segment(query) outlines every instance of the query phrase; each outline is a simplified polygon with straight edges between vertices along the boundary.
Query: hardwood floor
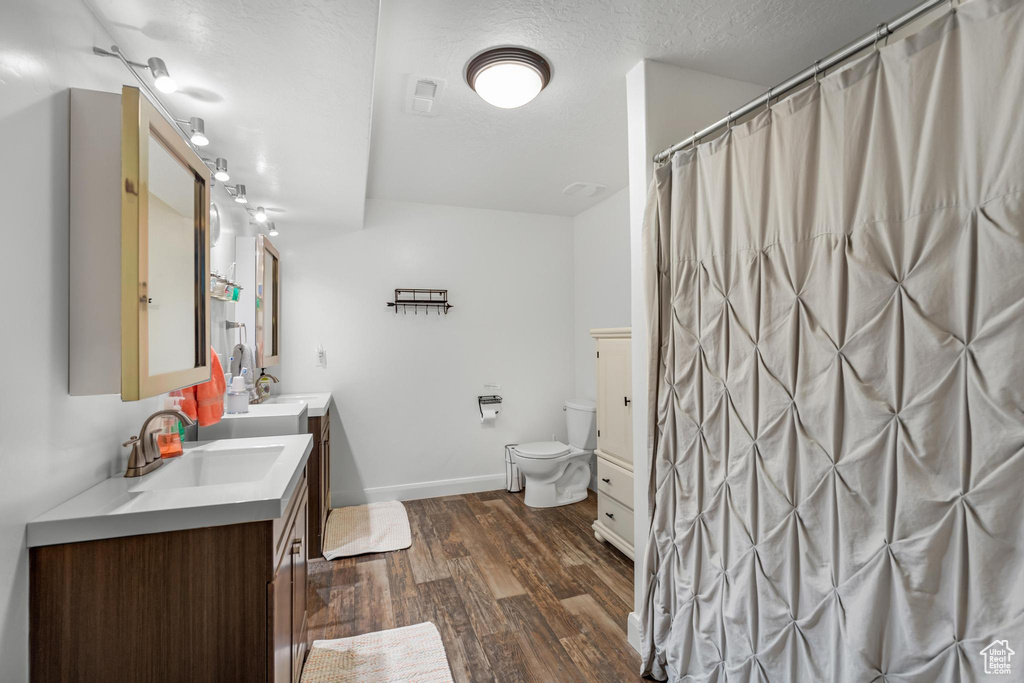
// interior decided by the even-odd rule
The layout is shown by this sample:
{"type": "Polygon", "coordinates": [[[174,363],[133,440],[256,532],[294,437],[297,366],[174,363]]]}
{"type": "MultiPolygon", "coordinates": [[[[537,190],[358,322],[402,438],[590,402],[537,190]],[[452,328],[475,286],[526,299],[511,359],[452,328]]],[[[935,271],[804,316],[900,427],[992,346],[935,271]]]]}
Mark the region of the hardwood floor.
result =
{"type": "Polygon", "coordinates": [[[413,538],[409,550],[330,561],[319,560],[309,563],[309,640],[338,638],[429,621],[437,624],[456,681],[639,681],[639,657],[626,641],[625,624],[633,599],[633,563],[608,545],[596,542],[590,526],[597,514],[595,494],[575,505],[536,510],[524,506],[521,495],[497,491],[406,502],[413,538]]]}

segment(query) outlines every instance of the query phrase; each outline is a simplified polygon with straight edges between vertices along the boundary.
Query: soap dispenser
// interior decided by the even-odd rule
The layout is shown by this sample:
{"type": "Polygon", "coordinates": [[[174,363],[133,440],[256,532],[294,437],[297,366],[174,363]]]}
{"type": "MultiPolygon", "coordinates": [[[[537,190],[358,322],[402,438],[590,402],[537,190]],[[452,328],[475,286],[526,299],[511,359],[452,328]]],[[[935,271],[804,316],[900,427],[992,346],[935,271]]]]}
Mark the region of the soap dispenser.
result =
{"type": "Polygon", "coordinates": [[[248,412],[250,391],[247,385],[247,368],[243,368],[239,375],[232,377],[231,383],[227,393],[225,413],[229,414],[243,414],[248,412]]]}

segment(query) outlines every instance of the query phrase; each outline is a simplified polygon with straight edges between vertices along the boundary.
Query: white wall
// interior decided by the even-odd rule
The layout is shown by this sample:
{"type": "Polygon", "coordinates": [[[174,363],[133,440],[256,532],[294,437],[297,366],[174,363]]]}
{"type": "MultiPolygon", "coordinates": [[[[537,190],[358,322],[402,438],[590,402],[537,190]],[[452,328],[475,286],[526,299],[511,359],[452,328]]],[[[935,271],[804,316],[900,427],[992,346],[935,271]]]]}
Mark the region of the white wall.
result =
{"type": "Polygon", "coordinates": [[[639,650],[639,638],[637,614],[646,591],[643,563],[649,530],[648,521],[649,449],[647,392],[648,331],[643,285],[644,279],[641,235],[647,192],[653,170],[653,155],[717,120],[765,91],[766,87],[723,78],[654,61],[643,60],[627,73],[627,99],[629,174],[630,271],[632,344],[634,490],[635,612],[629,616],[628,633],[631,644],[639,650]]]}
{"type": "Polygon", "coordinates": [[[117,60],[92,57],[91,46],[112,44],[82,3],[55,0],[5,0],[0,15],[0,201],[3,210],[4,267],[0,268],[0,291],[4,292],[3,321],[0,325],[0,356],[5,360],[4,389],[0,394],[0,680],[7,682],[28,681],[28,551],[24,544],[26,522],[123,468],[127,458],[120,444],[137,431],[146,415],[158,407],[158,398],[124,405],[118,396],[76,397],[68,396],[68,106],[68,86],[116,91],[129,77],[117,60]]]}
{"type": "Polygon", "coordinates": [[[282,392],[332,391],[335,397],[332,415],[332,499],[335,506],[371,499],[416,497],[503,487],[503,448],[506,443],[566,437],[562,402],[573,393],[573,332],[572,219],[542,215],[374,200],[368,201],[365,230],[284,233],[274,241],[282,253],[282,392]],[[453,308],[449,315],[397,314],[385,306],[396,287],[447,288],[453,308]],[[495,425],[481,425],[476,401],[487,383],[497,383],[505,400],[495,425]],[[328,368],[316,368],[314,350],[318,342],[326,347],[328,368]]]}
{"type": "Polygon", "coordinates": [[[588,332],[594,328],[629,327],[630,320],[629,193],[626,187],[573,218],[574,324],[573,329],[575,364],[575,396],[582,398],[596,399],[595,341],[588,332]]]}

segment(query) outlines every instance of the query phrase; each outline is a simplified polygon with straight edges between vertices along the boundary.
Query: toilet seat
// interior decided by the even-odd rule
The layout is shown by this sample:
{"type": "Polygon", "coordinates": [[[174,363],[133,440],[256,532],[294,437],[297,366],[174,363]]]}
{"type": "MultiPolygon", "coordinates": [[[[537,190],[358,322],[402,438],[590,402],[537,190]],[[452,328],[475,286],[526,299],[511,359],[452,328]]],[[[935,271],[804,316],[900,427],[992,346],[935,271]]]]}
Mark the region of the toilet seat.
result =
{"type": "Polygon", "coordinates": [[[532,442],[515,446],[514,450],[522,457],[541,460],[557,458],[569,454],[572,449],[567,445],[557,441],[548,441],[546,442],[532,442]]]}

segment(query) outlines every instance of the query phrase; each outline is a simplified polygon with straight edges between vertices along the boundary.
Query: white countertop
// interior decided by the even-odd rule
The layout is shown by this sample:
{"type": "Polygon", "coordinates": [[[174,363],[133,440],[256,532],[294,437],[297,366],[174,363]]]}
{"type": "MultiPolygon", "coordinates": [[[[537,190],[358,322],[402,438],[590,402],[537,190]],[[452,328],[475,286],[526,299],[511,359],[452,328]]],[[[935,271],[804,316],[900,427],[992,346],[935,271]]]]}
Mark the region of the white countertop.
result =
{"type": "Polygon", "coordinates": [[[137,478],[111,477],[27,524],[27,545],[31,547],[276,519],[284,515],[312,448],[312,437],[306,434],[185,443],[183,455],[166,461],[155,471],[137,478]]]}
{"type": "Polygon", "coordinates": [[[300,393],[273,395],[262,405],[272,404],[277,405],[282,405],[302,403],[308,406],[308,417],[320,417],[326,414],[331,404],[332,396],[331,392],[313,392],[309,393],[300,393]]]}
{"type": "Polygon", "coordinates": [[[248,405],[248,412],[233,414],[224,413],[222,417],[216,424],[198,428],[198,440],[203,441],[294,434],[308,434],[307,404],[301,402],[289,403],[265,403],[248,405]]]}

